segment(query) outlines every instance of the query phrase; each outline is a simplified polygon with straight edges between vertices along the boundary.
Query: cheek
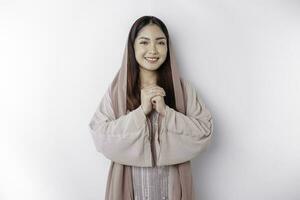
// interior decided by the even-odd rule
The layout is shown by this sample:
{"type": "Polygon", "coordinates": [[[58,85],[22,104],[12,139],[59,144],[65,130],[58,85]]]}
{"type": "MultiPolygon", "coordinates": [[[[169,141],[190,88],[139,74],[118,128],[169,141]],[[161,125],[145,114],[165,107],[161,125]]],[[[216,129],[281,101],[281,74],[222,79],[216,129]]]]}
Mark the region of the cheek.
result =
{"type": "Polygon", "coordinates": [[[140,58],[144,57],[146,51],[144,50],[146,49],[141,48],[137,48],[135,51],[135,53],[136,57],[140,58]]]}
{"type": "Polygon", "coordinates": [[[161,53],[161,56],[162,60],[161,60],[163,63],[166,58],[167,56],[167,51],[165,51],[161,53]]]}
{"type": "Polygon", "coordinates": [[[136,59],[139,59],[142,55],[143,53],[144,52],[140,50],[142,49],[136,48],[135,51],[135,55],[136,59]]]}
{"type": "Polygon", "coordinates": [[[162,56],[166,56],[167,55],[167,51],[168,49],[164,47],[160,47],[159,50],[160,55],[162,56]]]}

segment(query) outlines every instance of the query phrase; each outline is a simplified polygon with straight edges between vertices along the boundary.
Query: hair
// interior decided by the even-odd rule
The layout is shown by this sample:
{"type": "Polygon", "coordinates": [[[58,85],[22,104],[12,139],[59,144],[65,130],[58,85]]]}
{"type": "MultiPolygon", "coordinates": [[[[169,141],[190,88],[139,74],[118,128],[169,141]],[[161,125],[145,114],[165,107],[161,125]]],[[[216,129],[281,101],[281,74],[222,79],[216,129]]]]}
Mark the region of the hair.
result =
{"type": "MultiPolygon", "coordinates": [[[[137,19],[132,26],[129,33],[127,43],[128,47],[127,78],[127,94],[126,105],[128,110],[133,110],[137,108],[141,104],[140,91],[140,84],[139,75],[140,69],[135,57],[134,44],[135,39],[139,31],[145,26],[149,24],[154,24],[158,26],[162,30],[165,35],[167,39],[167,46],[169,49],[169,36],[167,28],[165,24],[161,20],[156,17],[152,16],[144,16],[137,19]]],[[[168,48],[167,55],[165,60],[160,67],[156,70],[158,74],[157,81],[157,85],[161,87],[165,90],[166,95],[164,98],[166,105],[176,110],[176,105],[173,84],[169,50],[168,48]]]]}

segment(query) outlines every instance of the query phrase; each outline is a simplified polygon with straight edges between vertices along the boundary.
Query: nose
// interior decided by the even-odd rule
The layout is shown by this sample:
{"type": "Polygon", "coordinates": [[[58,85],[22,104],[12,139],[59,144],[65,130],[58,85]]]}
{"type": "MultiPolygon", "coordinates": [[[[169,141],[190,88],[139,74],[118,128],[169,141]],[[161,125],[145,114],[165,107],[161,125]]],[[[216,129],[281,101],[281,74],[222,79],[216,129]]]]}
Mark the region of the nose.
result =
{"type": "Polygon", "coordinates": [[[149,52],[155,55],[156,53],[157,55],[157,51],[156,46],[153,42],[150,46],[149,52]]]}

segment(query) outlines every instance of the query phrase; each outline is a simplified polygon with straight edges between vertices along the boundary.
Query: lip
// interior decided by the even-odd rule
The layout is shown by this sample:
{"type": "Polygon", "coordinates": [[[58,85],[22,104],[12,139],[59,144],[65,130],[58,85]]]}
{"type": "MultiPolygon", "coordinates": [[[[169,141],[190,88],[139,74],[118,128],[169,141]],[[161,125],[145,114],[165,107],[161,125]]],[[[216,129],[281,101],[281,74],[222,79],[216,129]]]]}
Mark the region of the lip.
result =
{"type": "Polygon", "coordinates": [[[155,59],[159,59],[159,57],[144,57],[146,58],[155,59]]]}
{"type": "Polygon", "coordinates": [[[150,63],[154,63],[158,61],[159,59],[159,57],[149,57],[145,57],[145,60],[150,63]],[[150,59],[155,59],[157,60],[148,60],[150,59]],[[146,58],[150,58],[148,59],[146,58]]]}

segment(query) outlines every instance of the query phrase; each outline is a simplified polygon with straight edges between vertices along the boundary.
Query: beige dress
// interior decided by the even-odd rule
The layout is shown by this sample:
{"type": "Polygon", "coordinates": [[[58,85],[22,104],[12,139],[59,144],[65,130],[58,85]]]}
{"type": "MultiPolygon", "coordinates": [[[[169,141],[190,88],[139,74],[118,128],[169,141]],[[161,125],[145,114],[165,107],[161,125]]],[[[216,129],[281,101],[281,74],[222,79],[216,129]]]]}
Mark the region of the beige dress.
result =
{"type": "MultiPolygon", "coordinates": [[[[150,196],[153,192],[149,190],[153,184],[157,184],[158,176],[162,179],[159,186],[168,184],[168,189],[161,189],[162,194],[161,198],[176,200],[179,198],[181,191],[175,183],[180,182],[178,174],[177,164],[189,161],[198,155],[210,143],[213,130],[213,126],[211,114],[194,88],[188,81],[183,81],[186,94],[186,114],[181,113],[166,105],[166,114],[161,120],[151,119],[162,123],[158,127],[159,136],[156,134],[150,139],[151,134],[148,126],[149,120],[145,115],[140,105],[139,107],[116,119],[113,109],[112,101],[108,92],[106,92],[99,105],[89,125],[90,129],[97,151],[102,153],[105,157],[117,163],[124,165],[133,166],[133,174],[135,191],[137,198],[151,198],[150,196]],[[139,188],[149,188],[142,194],[136,194],[144,189],[139,188]],[[166,190],[168,190],[168,195],[164,195],[166,190]],[[168,181],[165,181],[168,173],[168,181]]],[[[112,188],[116,190],[120,190],[120,188],[112,188]]],[[[117,185],[117,183],[111,183],[117,185]]]]}
{"type": "MultiPolygon", "coordinates": [[[[168,165],[164,166],[155,166],[155,159],[154,160],[154,167],[142,167],[132,166],[132,175],[134,194],[134,200],[164,200],[168,199],[168,183],[169,167],[168,165]]],[[[155,158],[156,158],[155,150],[155,146],[153,138],[158,134],[158,112],[152,111],[147,119],[150,129],[150,138],[153,156],[155,158]]]]}

